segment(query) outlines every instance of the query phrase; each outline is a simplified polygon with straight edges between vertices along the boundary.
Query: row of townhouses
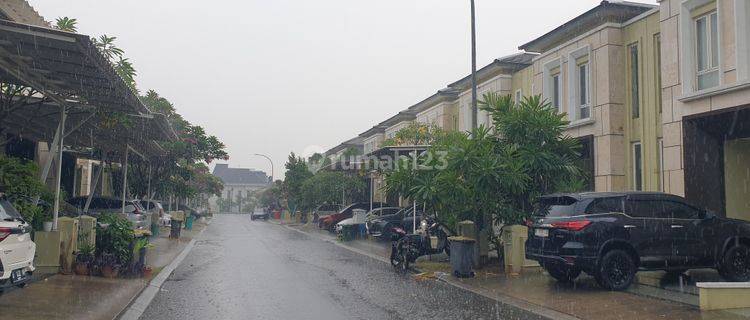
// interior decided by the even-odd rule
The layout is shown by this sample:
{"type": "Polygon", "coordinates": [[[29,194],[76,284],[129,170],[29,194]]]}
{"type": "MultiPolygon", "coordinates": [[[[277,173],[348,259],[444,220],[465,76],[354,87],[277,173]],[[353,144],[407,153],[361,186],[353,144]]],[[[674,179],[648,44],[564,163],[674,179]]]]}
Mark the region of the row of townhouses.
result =
{"type": "MultiPolygon", "coordinates": [[[[479,97],[490,91],[511,95],[516,99],[530,95],[540,95],[566,115],[570,123],[565,133],[580,140],[583,146],[582,162],[592,178],[588,186],[594,191],[615,191],[630,190],[661,191],[684,196],[694,203],[725,216],[750,220],[750,102],[750,0],[662,0],[656,5],[627,2],[606,1],[549,32],[520,46],[520,52],[497,59],[477,71],[479,97]]],[[[355,145],[368,155],[380,149],[383,141],[411,122],[437,125],[446,130],[469,131],[471,123],[471,82],[467,76],[329,151],[329,156],[355,145]]],[[[490,119],[485,112],[479,110],[478,125],[489,125],[490,119]]],[[[383,195],[376,192],[376,200],[384,200],[383,195]]]]}

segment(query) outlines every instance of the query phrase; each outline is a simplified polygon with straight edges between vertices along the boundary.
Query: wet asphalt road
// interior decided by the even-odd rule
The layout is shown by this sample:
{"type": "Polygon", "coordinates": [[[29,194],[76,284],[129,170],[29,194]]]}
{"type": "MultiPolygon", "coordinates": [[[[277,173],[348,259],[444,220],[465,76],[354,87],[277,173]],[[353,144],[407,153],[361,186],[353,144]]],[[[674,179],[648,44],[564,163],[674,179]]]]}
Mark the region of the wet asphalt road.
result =
{"type": "Polygon", "coordinates": [[[493,301],[434,280],[416,281],[409,275],[398,275],[387,264],[350,251],[330,243],[266,222],[250,221],[248,215],[217,215],[212,223],[199,238],[194,248],[166,282],[141,319],[413,319],[492,319],[505,318],[509,311],[493,301]]]}

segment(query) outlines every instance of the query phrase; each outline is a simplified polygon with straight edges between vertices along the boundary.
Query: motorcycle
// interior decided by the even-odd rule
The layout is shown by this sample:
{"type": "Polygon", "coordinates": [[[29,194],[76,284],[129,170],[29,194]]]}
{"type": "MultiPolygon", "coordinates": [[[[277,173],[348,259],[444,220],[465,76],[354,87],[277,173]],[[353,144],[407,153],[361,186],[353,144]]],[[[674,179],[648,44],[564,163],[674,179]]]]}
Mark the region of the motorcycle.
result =
{"type": "Polygon", "coordinates": [[[422,221],[419,228],[415,234],[408,234],[403,228],[395,227],[391,230],[391,247],[390,262],[393,267],[399,271],[404,272],[408,270],[410,264],[415,262],[417,258],[427,255],[436,254],[444,252],[450,257],[450,245],[447,237],[454,235],[454,232],[444,225],[431,218],[422,221]]]}

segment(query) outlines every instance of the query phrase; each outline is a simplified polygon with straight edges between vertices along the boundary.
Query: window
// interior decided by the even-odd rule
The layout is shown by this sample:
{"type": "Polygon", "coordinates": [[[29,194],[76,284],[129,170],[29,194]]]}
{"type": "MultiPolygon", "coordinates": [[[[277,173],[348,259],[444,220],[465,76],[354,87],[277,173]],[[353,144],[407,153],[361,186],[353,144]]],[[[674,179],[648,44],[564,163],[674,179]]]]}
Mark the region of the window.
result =
{"type": "Polygon", "coordinates": [[[637,142],[632,144],[633,166],[633,184],[634,190],[640,191],[643,190],[643,182],[642,153],[641,142],[637,142]]]}
{"type": "Polygon", "coordinates": [[[625,203],[625,212],[628,216],[643,218],[661,218],[663,219],[672,218],[666,205],[668,203],[660,199],[656,199],[651,196],[637,196],[630,195],[625,203]]]}
{"type": "Polygon", "coordinates": [[[672,218],[677,219],[700,219],[701,211],[691,206],[681,202],[673,201],[668,201],[667,204],[667,208],[672,218]]]}
{"type": "Polygon", "coordinates": [[[577,93],[578,119],[587,119],[590,117],[589,94],[589,63],[585,62],[577,66],[577,83],[576,81],[577,89],[577,93]]]}
{"type": "Polygon", "coordinates": [[[515,103],[516,105],[520,104],[520,103],[522,99],[522,90],[517,90],[515,93],[515,103]]]}
{"type": "Polygon", "coordinates": [[[638,48],[638,44],[633,44],[628,47],[629,72],[630,82],[630,99],[632,115],[633,118],[639,118],[640,110],[639,80],[639,71],[638,48]]]}
{"type": "Polygon", "coordinates": [[[560,92],[561,94],[560,85],[560,74],[558,73],[552,76],[552,106],[558,110],[560,110],[561,106],[561,99],[560,92]]]}
{"type": "Polygon", "coordinates": [[[623,212],[623,199],[620,197],[608,197],[606,198],[598,198],[593,200],[587,207],[584,214],[598,214],[618,212],[623,212]]]}
{"type": "Polygon", "coordinates": [[[656,34],[654,37],[654,50],[655,58],[654,56],[655,66],[654,70],[656,90],[656,95],[657,109],[659,114],[663,113],[662,112],[662,99],[661,88],[662,84],[661,71],[661,41],[660,34],[656,34]]]}
{"type": "Polygon", "coordinates": [[[697,89],[699,90],[714,87],[719,85],[719,57],[718,34],[718,19],[716,11],[695,18],[695,25],[696,73],[697,89]]]}

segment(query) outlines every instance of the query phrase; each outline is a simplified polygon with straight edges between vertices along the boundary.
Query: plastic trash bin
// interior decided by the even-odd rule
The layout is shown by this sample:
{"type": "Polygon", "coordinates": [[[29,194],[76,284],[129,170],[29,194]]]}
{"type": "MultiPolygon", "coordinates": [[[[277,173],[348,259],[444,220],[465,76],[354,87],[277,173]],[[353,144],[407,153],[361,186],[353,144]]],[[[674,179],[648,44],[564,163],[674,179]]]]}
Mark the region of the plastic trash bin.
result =
{"type": "Polygon", "coordinates": [[[192,230],[193,224],[195,217],[191,214],[187,216],[185,223],[185,229],[190,230],[192,230]]]}
{"type": "Polygon", "coordinates": [[[476,243],[474,239],[461,236],[449,237],[450,246],[451,250],[450,259],[453,272],[453,275],[459,278],[465,278],[474,277],[474,272],[472,271],[473,263],[474,247],[476,243]]]}
{"type": "Polygon", "coordinates": [[[182,221],[180,220],[175,219],[171,219],[170,222],[171,223],[170,238],[179,238],[182,225],[182,221]]]}

